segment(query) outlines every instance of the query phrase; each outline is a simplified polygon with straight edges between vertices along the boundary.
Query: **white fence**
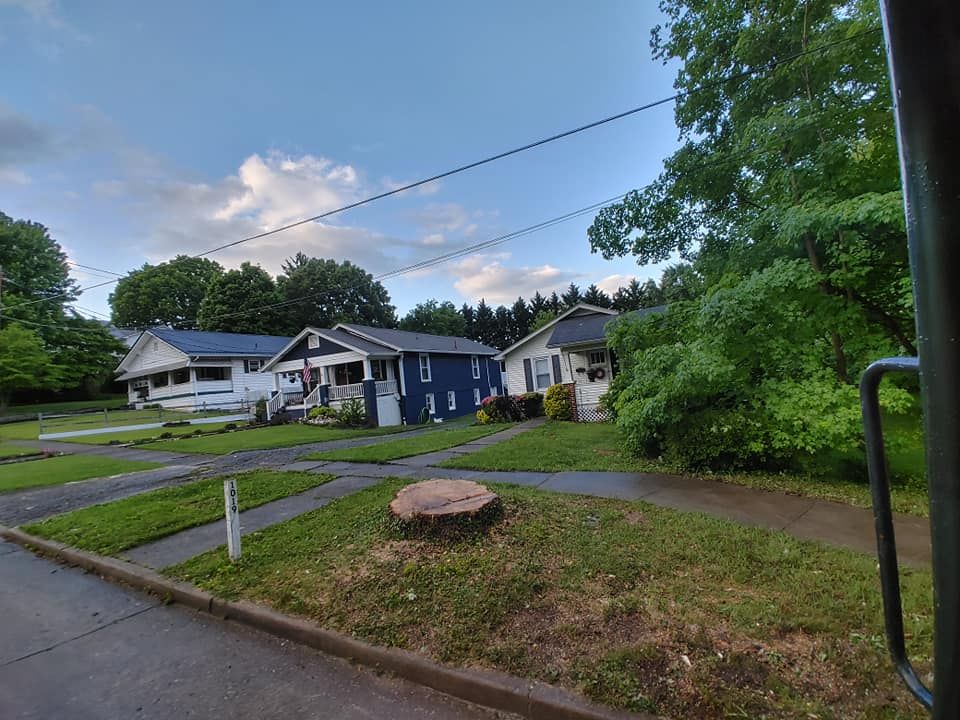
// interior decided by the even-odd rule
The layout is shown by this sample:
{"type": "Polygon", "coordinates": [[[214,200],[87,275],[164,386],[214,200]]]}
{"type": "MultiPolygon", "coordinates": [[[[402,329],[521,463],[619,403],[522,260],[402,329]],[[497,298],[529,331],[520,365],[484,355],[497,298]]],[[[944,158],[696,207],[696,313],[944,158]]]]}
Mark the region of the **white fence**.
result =
{"type": "Polygon", "coordinates": [[[353,384],[334,386],[330,386],[329,391],[329,400],[334,401],[355,398],[360,398],[364,396],[363,387],[363,383],[355,383],[353,384]]]}

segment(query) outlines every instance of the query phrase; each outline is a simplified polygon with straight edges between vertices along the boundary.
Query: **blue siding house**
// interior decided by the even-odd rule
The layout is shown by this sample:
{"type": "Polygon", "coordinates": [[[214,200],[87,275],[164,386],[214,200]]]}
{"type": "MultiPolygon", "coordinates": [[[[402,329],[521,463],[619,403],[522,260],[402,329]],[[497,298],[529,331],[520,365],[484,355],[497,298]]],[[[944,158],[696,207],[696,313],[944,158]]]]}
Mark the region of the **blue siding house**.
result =
{"type": "Polygon", "coordinates": [[[465,338],[370,327],[343,323],[331,329],[308,327],[291,340],[263,366],[263,371],[274,375],[274,389],[268,403],[268,413],[272,415],[282,408],[297,417],[320,405],[339,407],[345,401],[362,398],[369,419],[379,425],[416,424],[432,419],[438,421],[475,413],[484,397],[502,393],[499,363],[493,360],[496,349],[465,338]]]}

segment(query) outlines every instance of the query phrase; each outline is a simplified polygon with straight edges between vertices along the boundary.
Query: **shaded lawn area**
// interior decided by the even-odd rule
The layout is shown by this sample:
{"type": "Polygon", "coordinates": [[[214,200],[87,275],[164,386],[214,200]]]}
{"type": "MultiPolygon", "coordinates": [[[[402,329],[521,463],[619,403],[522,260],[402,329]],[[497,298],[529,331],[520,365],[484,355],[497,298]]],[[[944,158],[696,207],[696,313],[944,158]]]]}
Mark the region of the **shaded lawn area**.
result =
{"type": "Polygon", "coordinates": [[[0,493],[40,486],[63,484],[69,482],[109,476],[136,471],[154,469],[162,466],[161,464],[85,455],[69,455],[0,465],[0,493]]]}
{"type": "MultiPolygon", "coordinates": [[[[43,433],[52,433],[98,429],[127,425],[144,424],[194,418],[213,413],[185,413],[165,411],[161,417],[155,410],[117,410],[108,413],[109,425],[105,423],[103,413],[90,413],[68,417],[45,420],[43,426],[43,433]]],[[[0,424],[0,440],[38,440],[41,432],[41,425],[38,420],[0,424]]],[[[127,432],[57,439],[50,442],[80,442],[88,444],[108,444],[111,438],[122,438],[127,432]]],[[[154,437],[165,431],[184,432],[187,425],[179,428],[159,428],[155,430],[128,431],[130,436],[126,441],[143,437],[154,437]]],[[[216,424],[196,426],[213,429],[216,424]]]]}
{"type": "MultiPolygon", "coordinates": [[[[223,482],[227,477],[217,477],[178,486],[163,488],[104,504],[93,506],[50,518],[24,527],[27,532],[69,544],[77,548],[110,555],[197,526],[224,518],[224,499],[223,482]]],[[[257,470],[234,475],[238,485],[239,505],[241,512],[277,499],[302,492],[332,480],[330,475],[257,470]]]]}
{"type": "MultiPolygon", "coordinates": [[[[554,472],[577,470],[640,472],[687,472],[658,460],[633,457],[623,449],[619,430],[611,423],[548,422],[544,425],[480,451],[440,463],[442,467],[498,471],[531,471],[554,472]]],[[[871,507],[870,491],[864,471],[851,467],[852,456],[834,455],[821,458],[805,473],[687,473],[703,478],[768,490],[821,498],[864,507],[871,507]]],[[[928,516],[927,490],[923,474],[923,456],[918,417],[906,416],[885,421],[885,432],[893,441],[888,453],[893,474],[892,499],[894,511],[928,516]]]]}
{"type": "Polygon", "coordinates": [[[446,449],[507,429],[509,424],[474,426],[462,428],[437,430],[415,437],[380,443],[371,446],[325,451],[304,456],[307,460],[333,460],[380,463],[446,449]]]}
{"type": "Polygon", "coordinates": [[[294,423],[290,424],[238,431],[209,436],[148,443],[140,447],[148,449],[168,450],[178,452],[223,455],[238,451],[280,448],[313,443],[353,438],[378,436],[415,429],[417,426],[394,426],[369,429],[365,428],[340,428],[294,423]]]}
{"type": "MultiPolygon", "coordinates": [[[[879,587],[873,558],[696,514],[686,514],[641,503],[563,495],[505,485],[490,485],[504,500],[504,519],[487,535],[452,541],[403,539],[387,519],[386,505],[405,481],[393,479],[287,522],[244,537],[244,558],[232,565],[218,549],[164,571],[228,599],[246,598],[374,643],[405,648],[451,665],[496,669],[565,686],[606,704],[681,718],[927,717],[896,678],[884,647],[879,587]]],[[[929,670],[932,647],[931,579],[928,572],[903,569],[902,580],[909,650],[922,674],[929,670]]]]}

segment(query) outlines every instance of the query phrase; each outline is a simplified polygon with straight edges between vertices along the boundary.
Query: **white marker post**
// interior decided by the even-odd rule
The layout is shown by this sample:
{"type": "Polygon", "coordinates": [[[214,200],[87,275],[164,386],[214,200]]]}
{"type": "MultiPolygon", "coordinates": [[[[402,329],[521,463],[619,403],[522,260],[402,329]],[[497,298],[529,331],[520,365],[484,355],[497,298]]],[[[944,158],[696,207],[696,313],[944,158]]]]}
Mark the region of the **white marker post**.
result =
{"type": "Polygon", "coordinates": [[[238,560],[241,555],[241,543],[237,488],[235,479],[224,480],[225,512],[227,529],[229,558],[233,561],[238,560]]]}

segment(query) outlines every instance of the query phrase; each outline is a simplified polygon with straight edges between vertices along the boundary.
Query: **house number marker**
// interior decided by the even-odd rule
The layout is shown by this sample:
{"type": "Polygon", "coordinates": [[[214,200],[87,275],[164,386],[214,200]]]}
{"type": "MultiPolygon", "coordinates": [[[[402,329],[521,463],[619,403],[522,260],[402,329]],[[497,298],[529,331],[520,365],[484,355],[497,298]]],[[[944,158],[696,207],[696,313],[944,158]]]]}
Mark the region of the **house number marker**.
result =
{"type": "Polygon", "coordinates": [[[231,562],[239,559],[241,555],[240,522],[239,517],[237,487],[235,479],[224,480],[225,514],[226,518],[228,551],[231,562]]]}

